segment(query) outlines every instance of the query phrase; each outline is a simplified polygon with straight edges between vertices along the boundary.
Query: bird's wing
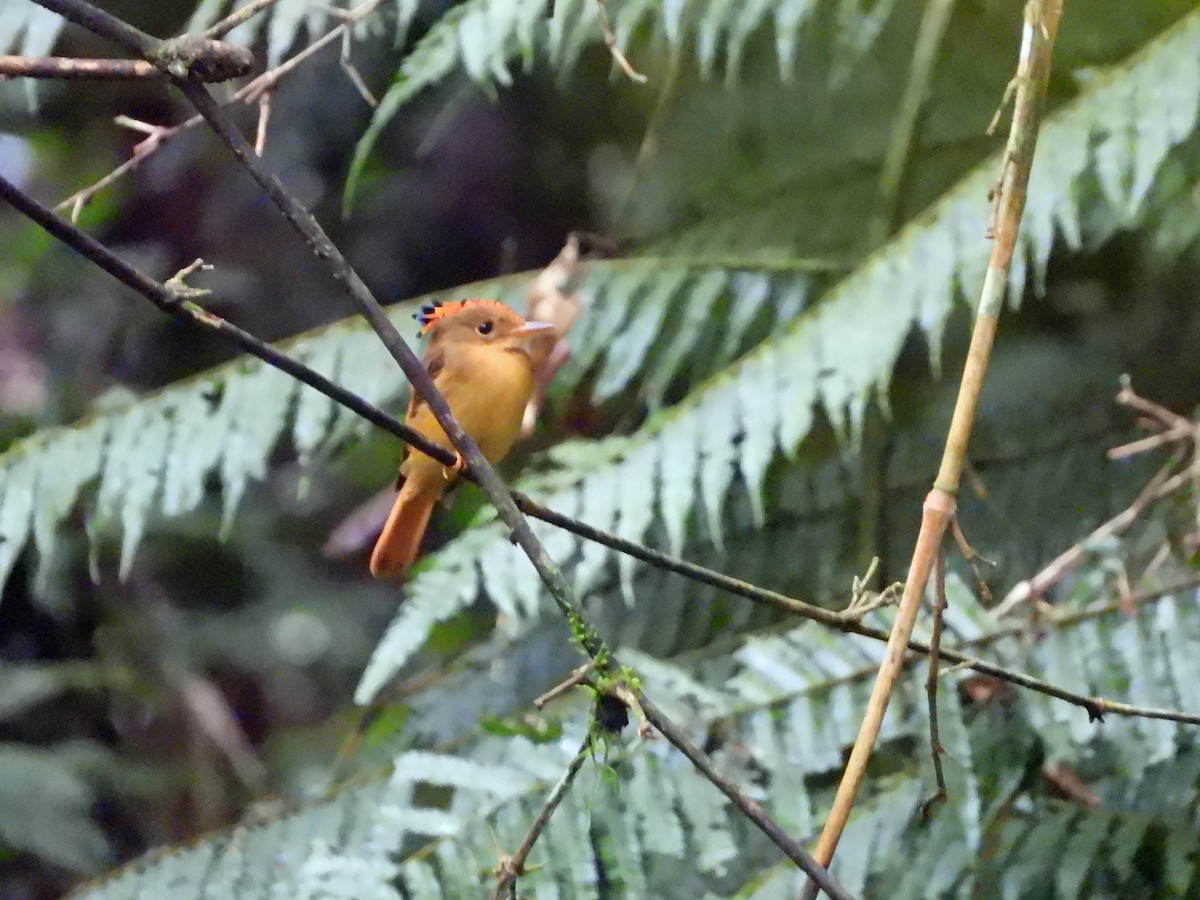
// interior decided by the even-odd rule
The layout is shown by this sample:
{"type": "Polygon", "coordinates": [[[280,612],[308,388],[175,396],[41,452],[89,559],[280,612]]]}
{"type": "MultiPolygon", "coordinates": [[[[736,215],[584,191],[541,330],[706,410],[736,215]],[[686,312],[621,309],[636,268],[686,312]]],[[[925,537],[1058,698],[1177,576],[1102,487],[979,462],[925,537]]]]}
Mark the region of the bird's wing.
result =
{"type": "MultiPolygon", "coordinates": [[[[444,349],[432,344],[427,351],[422,361],[430,377],[436,381],[438,374],[444,369],[446,360],[444,349]]],[[[415,390],[410,385],[410,396],[405,418],[406,424],[413,425],[416,418],[422,409],[426,406],[425,401],[420,398],[415,390]]],[[[407,459],[413,449],[409,446],[405,445],[403,458],[407,459]]]]}
{"type": "MultiPolygon", "coordinates": [[[[431,378],[435,380],[445,366],[445,352],[435,346],[430,348],[423,360],[423,364],[431,378]]],[[[406,421],[412,420],[425,403],[419,396],[415,390],[410,387],[410,396],[406,416],[406,421]]]]}

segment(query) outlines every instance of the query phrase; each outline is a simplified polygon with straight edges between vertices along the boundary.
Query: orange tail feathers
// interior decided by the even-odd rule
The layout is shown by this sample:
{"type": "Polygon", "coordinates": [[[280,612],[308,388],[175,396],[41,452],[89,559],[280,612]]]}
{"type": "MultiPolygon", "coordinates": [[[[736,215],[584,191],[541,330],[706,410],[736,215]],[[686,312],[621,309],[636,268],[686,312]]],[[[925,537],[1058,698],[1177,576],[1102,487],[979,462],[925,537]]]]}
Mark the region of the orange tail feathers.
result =
{"type": "Polygon", "coordinates": [[[415,472],[403,484],[372,553],[369,565],[371,574],[378,579],[393,578],[405,572],[415,561],[434,506],[446,484],[439,476],[437,480],[422,479],[415,472]]]}

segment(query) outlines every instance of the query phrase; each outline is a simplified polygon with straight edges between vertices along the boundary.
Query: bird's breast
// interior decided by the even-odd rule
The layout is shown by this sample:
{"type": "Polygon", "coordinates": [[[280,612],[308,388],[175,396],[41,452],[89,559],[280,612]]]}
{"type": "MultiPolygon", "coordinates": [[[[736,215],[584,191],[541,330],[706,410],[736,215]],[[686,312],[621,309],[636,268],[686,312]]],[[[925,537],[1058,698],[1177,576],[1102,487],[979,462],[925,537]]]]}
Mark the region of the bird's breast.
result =
{"type": "Polygon", "coordinates": [[[499,460],[510,450],[519,431],[524,409],[532,393],[533,382],[530,364],[525,354],[489,346],[463,349],[462,354],[444,369],[437,380],[457,420],[476,443],[489,461],[499,460]]]}

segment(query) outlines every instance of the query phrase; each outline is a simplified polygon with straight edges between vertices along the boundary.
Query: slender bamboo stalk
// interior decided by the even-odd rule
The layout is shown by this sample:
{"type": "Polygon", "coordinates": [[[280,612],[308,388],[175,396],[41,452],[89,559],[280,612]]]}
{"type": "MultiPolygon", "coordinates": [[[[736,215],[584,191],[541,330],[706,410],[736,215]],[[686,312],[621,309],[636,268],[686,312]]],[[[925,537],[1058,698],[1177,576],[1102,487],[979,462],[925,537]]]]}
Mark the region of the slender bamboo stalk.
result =
{"type": "MultiPolygon", "coordinates": [[[[985,279],[971,342],[939,472],[924,503],[922,522],[897,616],[860,729],[814,855],[819,864],[828,866],[850,815],[894,688],[905,664],[907,646],[946,529],[955,514],[955,498],[1004,299],[1040,124],[1053,47],[1065,0],[1031,0],[1026,4],[1021,50],[1017,68],[1013,120],[994,199],[994,244],[985,279]]],[[[819,887],[809,880],[801,893],[802,900],[814,899],[819,887]]]]}

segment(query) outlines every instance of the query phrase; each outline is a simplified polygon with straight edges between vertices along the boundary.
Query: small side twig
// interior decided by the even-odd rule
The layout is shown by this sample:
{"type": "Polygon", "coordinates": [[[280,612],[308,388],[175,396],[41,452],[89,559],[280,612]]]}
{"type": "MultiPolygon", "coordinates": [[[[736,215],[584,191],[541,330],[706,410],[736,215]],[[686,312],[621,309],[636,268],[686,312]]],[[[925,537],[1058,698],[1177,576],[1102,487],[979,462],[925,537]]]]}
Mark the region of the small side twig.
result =
{"type": "Polygon", "coordinates": [[[605,44],[611,56],[622,71],[630,80],[640,84],[646,82],[647,78],[633,67],[617,44],[616,39],[609,22],[606,9],[605,0],[596,0],[599,20],[602,30],[605,44]]]}
{"type": "Polygon", "coordinates": [[[985,605],[991,605],[993,597],[979,564],[995,567],[996,563],[976,551],[966,538],[957,517],[950,522],[951,531],[957,545],[965,560],[972,571],[980,597],[985,605]]]}
{"type": "Polygon", "coordinates": [[[1129,507],[1095,529],[1087,536],[1063,552],[1031,578],[1018,583],[989,614],[994,619],[1000,619],[1028,600],[1042,597],[1048,590],[1081,564],[1088,556],[1089,548],[1104,539],[1120,534],[1128,529],[1152,503],[1187,485],[1188,475],[1186,471],[1171,477],[1183,457],[1179,452],[1159,470],[1129,507]]]}
{"type": "Polygon", "coordinates": [[[1185,430],[1194,424],[1189,419],[1155,402],[1136,394],[1128,375],[1121,378],[1121,389],[1116,396],[1117,402],[1143,414],[1153,421],[1158,422],[1162,428],[1169,430],[1179,428],[1185,430]]]}
{"type": "Polygon", "coordinates": [[[280,0],[251,0],[225,18],[209,27],[201,36],[212,40],[220,39],[240,25],[259,13],[276,4],[280,0]]]}
{"type": "MultiPolygon", "coordinates": [[[[227,106],[238,102],[258,103],[263,95],[273,90],[302,64],[326,46],[340,39],[358,22],[381,4],[384,0],[365,0],[357,6],[343,12],[341,23],[278,66],[259,75],[237,90],[222,106],[227,106]]],[[[55,206],[55,210],[72,209],[72,221],[77,221],[82,208],[96,195],[139,166],[159,149],[166,140],[199,125],[204,119],[197,114],[174,126],[160,128],[155,143],[143,142],[136,147],[131,157],[94,183],[76,192],[55,206]]]]}
{"type": "Polygon", "coordinates": [[[866,573],[860,577],[856,575],[852,580],[850,600],[845,608],[836,614],[841,620],[849,622],[860,622],[867,614],[885,606],[893,605],[898,602],[903,585],[899,583],[894,583],[885,587],[883,591],[876,593],[869,590],[869,586],[881,564],[879,557],[873,557],[866,573]]]}
{"type": "Polygon", "coordinates": [[[548,824],[553,814],[564,798],[589,755],[593,740],[589,733],[584,739],[563,775],[552,789],[546,801],[517,850],[511,855],[502,855],[494,872],[496,883],[490,895],[491,900],[501,900],[506,897],[516,897],[516,882],[525,871],[525,864],[531,851],[548,824]]]}
{"type": "Polygon", "coordinates": [[[270,119],[272,99],[274,95],[274,90],[269,90],[262,93],[258,101],[258,116],[254,146],[254,153],[261,158],[265,151],[266,137],[270,119]]]}
{"type": "Polygon", "coordinates": [[[589,661],[574,670],[565,680],[554,686],[534,700],[532,704],[534,708],[540,711],[547,705],[573,688],[586,682],[593,668],[593,663],[589,661]]]}
{"type": "Polygon", "coordinates": [[[618,700],[631,710],[639,724],[638,737],[645,739],[652,737],[652,732],[642,700],[637,693],[627,685],[621,682],[615,682],[607,689],[607,693],[618,700]]]}
{"type": "Polygon", "coordinates": [[[939,655],[944,611],[946,607],[945,582],[945,555],[943,551],[938,554],[935,566],[933,616],[926,684],[930,735],[930,747],[935,777],[936,790],[921,806],[921,817],[927,818],[934,804],[945,801],[948,797],[941,759],[944,749],[940,742],[937,703],[937,694],[939,675],[939,655]]]}

